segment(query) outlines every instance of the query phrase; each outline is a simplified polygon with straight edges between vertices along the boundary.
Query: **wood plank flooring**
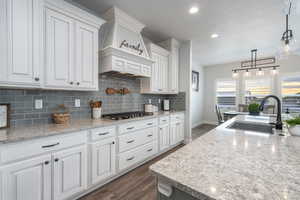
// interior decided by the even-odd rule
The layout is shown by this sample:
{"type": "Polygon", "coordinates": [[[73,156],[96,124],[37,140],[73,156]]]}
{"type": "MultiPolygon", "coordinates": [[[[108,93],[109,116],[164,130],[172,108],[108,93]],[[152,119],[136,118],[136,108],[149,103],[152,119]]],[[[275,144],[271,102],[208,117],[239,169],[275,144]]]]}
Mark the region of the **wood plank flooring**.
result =
{"type": "Polygon", "coordinates": [[[89,194],[81,198],[80,200],[156,200],[156,190],[155,179],[149,170],[149,166],[163,158],[185,145],[181,145],[152,160],[137,168],[132,171],[109,183],[89,194]]]}

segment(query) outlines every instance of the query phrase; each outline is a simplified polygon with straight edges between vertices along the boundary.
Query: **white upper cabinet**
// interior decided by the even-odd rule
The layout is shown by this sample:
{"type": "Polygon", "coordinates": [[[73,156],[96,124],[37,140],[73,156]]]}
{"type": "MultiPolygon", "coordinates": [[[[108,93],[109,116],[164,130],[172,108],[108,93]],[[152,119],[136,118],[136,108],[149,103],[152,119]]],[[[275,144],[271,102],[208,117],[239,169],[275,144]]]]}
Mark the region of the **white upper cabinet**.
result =
{"type": "Polygon", "coordinates": [[[85,12],[80,9],[60,0],[56,0],[52,1],[46,1],[45,8],[46,12],[45,31],[46,55],[45,64],[46,62],[45,84],[45,88],[55,89],[78,90],[98,90],[98,32],[104,21],[85,12]]]}
{"type": "Polygon", "coordinates": [[[0,4],[0,11],[1,15],[0,22],[1,30],[0,37],[1,47],[0,51],[1,57],[1,65],[0,72],[2,76],[0,74],[0,86],[30,87],[40,87],[42,81],[41,72],[42,63],[41,62],[42,52],[41,46],[42,42],[41,37],[41,12],[42,10],[41,1],[37,0],[2,0],[0,4]]]}
{"type": "Polygon", "coordinates": [[[76,47],[77,52],[76,59],[77,57],[76,81],[77,79],[76,85],[81,88],[85,88],[98,89],[98,29],[95,28],[83,23],[78,22],[76,25],[77,49],[76,47]]]}
{"type": "Polygon", "coordinates": [[[169,62],[168,75],[169,73],[168,80],[169,87],[168,89],[169,93],[175,94],[179,92],[179,49],[180,45],[179,42],[172,38],[159,44],[168,50],[170,51],[169,62]]]}
{"type": "Polygon", "coordinates": [[[98,90],[98,34],[100,27],[105,21],[63,0],[0,0],[0,7],[0,41],[1,45],[0,54],[0,73],[0,86],[10,87],[31,88],[59,89],[72,90],[98,90]]]}
{"type": "Polygon", "coordinates": [[[45,36],[46,40],[46,63],[45,86],[50,87],[65,88],[69,88],[74,87],[75,76],[74,78],[75,69],[74,67],[75,61],[74,49],[75,47],[74,36],[75,32],[74,30],[75,26],[74,25],[75,23],[73,19],[69,17],[49,9],[46,9],[46,32],[45,36]]]}
{"type": "Polygon", "coordinates": [[[152,66],[152,69],[151,78],[145,78],[141,79],[141,92],[144,93],[160,93],[164,94],[169,93],[168,89],[169,81],[168,83],[169,58],[170,52],[164,49],[163,48],[151,43],[152,44],[149,44],[150,55],[152,59],[154,62],[152,66]]]}

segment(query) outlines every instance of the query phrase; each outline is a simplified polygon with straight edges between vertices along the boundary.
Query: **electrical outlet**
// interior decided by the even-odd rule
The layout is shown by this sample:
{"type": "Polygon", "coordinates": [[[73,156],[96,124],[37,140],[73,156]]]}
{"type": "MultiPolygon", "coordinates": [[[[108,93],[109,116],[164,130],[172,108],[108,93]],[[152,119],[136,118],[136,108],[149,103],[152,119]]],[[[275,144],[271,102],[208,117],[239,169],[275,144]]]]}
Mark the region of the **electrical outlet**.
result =
{"type": "Polygon", "coordinates": [[[36,99],[35,102],[35,109],[42,109],[43,107],[43,100],[41,99],[36,99]]]}
{"type": "Polygon", "coordinates": [[[80,107],[80,99],[75,99],[75,107],[80,107]]]}

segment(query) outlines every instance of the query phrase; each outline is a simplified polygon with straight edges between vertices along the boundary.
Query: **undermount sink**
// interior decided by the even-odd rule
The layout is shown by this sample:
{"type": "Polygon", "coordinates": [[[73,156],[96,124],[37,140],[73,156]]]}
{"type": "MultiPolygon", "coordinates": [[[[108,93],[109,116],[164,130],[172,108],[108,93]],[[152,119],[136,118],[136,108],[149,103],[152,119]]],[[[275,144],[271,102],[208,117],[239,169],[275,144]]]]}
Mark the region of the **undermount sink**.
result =
{"type": "Polygon", "coordinates": [[[235,129],[246,131],[248,131],[259,132],[269,134],[273,134],[273,125],[265,123],[251,122],[239,121],[235,121],[226,128],[235,129]]]}

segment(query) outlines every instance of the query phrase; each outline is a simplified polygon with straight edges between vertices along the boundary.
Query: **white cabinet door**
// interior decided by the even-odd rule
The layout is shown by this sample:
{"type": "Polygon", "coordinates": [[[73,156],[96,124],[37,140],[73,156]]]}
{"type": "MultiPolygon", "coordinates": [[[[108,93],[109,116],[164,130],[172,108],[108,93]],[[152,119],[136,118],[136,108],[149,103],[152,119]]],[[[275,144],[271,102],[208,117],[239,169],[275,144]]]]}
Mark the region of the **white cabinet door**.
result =
{"type": "Polygon", "coordinates": [[[45,77],[46,81],[45,85],[48,87],[59,87],[70,88],[75,87],[74,72],[75,57],[74,56],[75,49],[74,40],[75,27],[73,19],[67,16],[49,9],[46,9],[46,33],[45,37],[46,43],[46,64],[45,77]]]}
{"type": "Polygon", "coordinates": [[[170,146],[170,135],[169,124],[165,124],[167,125],[161,125],[159,128],[159,141],[160,151],[162,151],[166,149],[170,146]]]}
{"type": "Polygon", "coordinates": [[[180,142],[184,140],[184,121],[182,121],[177,124],[178,136],[178,142],[180,142]]]}
{"type": "Polygon", "coordinates": [[[163,92],[168,92],[168,83],[169,79],[167,78],[169,77],[168,72],[168,59],[170,58],[163,56],[161,56],[161,67],[160,65],[161,71],[161,88],[163,92]]]}
{"type": "Polygon", "coordinates": [[[38,1],[34,0],[2,0],[3,6],[6,6],[6,10],[1,10],[6,12],[6,15],[0,21],[4,24],[5,30],[0,30],[6,33],[4,38],[7,45],[1,44],[4,56],[6,61],[6,65],[1,67],[6,68],[5,72],[6,76],[0,82],[6,81],[8,84],[15,85],[19,84],[36,86],[40,85],[40,70],[41,65],[38,62],[40,54],[39,44],[40,44],[38,31],[39,32],[40,23],[36,19],[40,19],[39,13],[40,5],[38,1]]]}
{"type": "Polygon", "coordinates": [[[113,138],[109,138],[93,144],[91,144],[91,154],[92,176],[91,174],[92,179],[91,181],[93,185],[115,174],[116,170],[115,161],[116,163],[116,148],[115,139],[113,138]]]}
{"type": "Polygon", "coordinates": [[[79,88],[96,89],[98,88],[98,29],[84,23],[76,22],[76,45],[77,43],[76,52],[77,65],[76,74],[76,84],[79,88]]]}
{"type": "Polygon", "coordinates": [[[178,131],[177,128],[178,128],[176,124],[176,123],[172,124],[170,126],[170,145],[175,145],[177,142],[178,138],[177,133],[178,135],[178,131]]]}
{"type": "Polygon", "coordinates": [[[169,89],[171,93],[178,93],[179,89],[179,48],[178,46],[174,46],[172,49],[172,53],[170,57],[170,63],[169,68],[170,66],[169,73],[170,71],[169,78],[169,89]]]}
{"type": "Polygon", "coordinates": [[[87,178],[87,165],[86,146],[76,147],[58,152],[53,155],[53,187],[54,195],[53,200],[62,200],[70,197],[77,193],[82,191],[86,188],[87,178]]]}
{"type": "Polygon", "coordinates": [[[51,200],[51,157],[51,155],[44,156],[20,162],[8,166],[0,170],[1,176],[1,189],[2,193],[0,199],[3,200],[51,200]]]}
{"type": "Polygon", "coordinates": [[[159,92],[160,86],[160,75],[159,60],[160,56],[157,54],[153,52],[152,54],[152,58],[154,62],[152,66],[151,84],[152,88],[150,89],[154,92],[159,92]]]}

